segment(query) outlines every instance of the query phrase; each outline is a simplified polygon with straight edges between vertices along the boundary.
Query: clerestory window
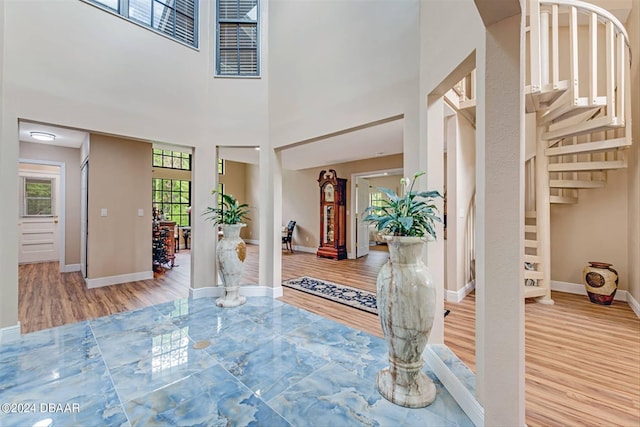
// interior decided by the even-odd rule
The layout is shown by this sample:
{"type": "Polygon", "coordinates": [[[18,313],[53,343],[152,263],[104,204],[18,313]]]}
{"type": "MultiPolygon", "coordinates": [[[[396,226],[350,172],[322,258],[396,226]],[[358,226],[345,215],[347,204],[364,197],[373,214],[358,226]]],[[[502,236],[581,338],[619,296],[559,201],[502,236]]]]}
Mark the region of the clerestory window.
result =
{"type": "Polygon", "coordinates": [[[217,18],[216,69],[216,75],[223,76],[259,76],[260,72],[259,63],[259,0],[217,0],[217,18]]]}
{"type": "Polygon", "coordinates": [[[128,19],[190,46],[198,47],[197,26],[197,0],[83,0],[97,5],[128,19]]]}

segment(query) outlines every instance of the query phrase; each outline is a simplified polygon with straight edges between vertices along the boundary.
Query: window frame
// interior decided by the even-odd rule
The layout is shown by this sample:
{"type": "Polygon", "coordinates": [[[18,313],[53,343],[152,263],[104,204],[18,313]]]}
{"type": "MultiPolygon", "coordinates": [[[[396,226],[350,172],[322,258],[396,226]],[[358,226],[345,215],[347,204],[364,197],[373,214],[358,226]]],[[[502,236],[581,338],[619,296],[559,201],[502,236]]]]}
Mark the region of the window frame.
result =
{"type": "Polygon", "coordinates": [[[377,192],[369,192],[369,206],[377,208],[378,209],[372,209],[370,213],[380,215],[385,212],[381,209],[384,205],[383,202],[388,199],[383,192],[375,191],[377,192]]]}
{"type": "MultiPolygon", "coordinates": [[[[194,27],[193,36],[193,45],[189,43],[157,29],[153,27],[153,20],[150,25],[129,16],[129,0],[117,0],[118,8],[114,9],[106,4],[102,3],[101,0],[79,0],[81,1],[136,25],[153,32],[173,41],[195,50],[199,50],[199,0],[193,0],[194,6],[194,10],[193,23],[194,27]]],[[[153,2],[161,3],[175,11],[177,10],[175,6],[171,7],[166,4],[166,0],[148,0],[151,4],[151,11],[153,11],[153,2]]],[[[176,20],[174,16],[174,35],[176,28],[175,24],[176,20]]]]}
{"type": "Polygon", "coordinates": [[[22,217],[28,218],[49,217],[56,217],[56,199],[55,195],[56,187],[56,178],[51,177],[22,176],[22,217]],[[50,197],[29,197],[27,194],[27,185],[29,180],[42,181],[48,181],[50,186],[50,197]],[[35,214],[29,213],[28,204],[28,200],[36,200],[40,200],[44,199],[49,200],[50,206],[50,213],[42,214],[35,214]]]}
{"type": "Polygon", "coordinates": [[[160,148],[152,148],[152,167],[156,167],[160,168],[178,170],[192,171],[192,155],[188,153],[177,151],[168,150],[160,148]],[[174,159],[179,159],[182,166],[182,160],[188,160],[188,168],[180,167],[173,167],[174,159]],[[172,166],[165,166],[164,163],[165,158],[169,158],[173,160],[170,162],[172,166]],[[160,164],[156,164],[155,161],[158,154],[162,160],[160,164]]]}
{"type": "Polygon", "coordinates": [[[188,207],[191,206],[191,181],[189,180],[168,178],[152,178],[152,205],[157,208],[158,212],[162,211],[170,221],[175,221],[177,225],[182,227],[187,226],[191,226],[191,216],[188,212],[188,207]],[[175,205],[184,206],[184,214],[182,208],[179,209],[178,219],[174,218],[173,212],[168,214],[164,211],[164,206],[173,206],[175,205]],[[175,194],[181,195],[186,193],[188,196],[188,202],[173,202],[174,197],[172,196],[175,194]],[[180,191],[173,191],[175,181],[179,183],[180,191]],[[170,190],[165,190],[164,181],[170,181],[170,190]],[[182,185],[185,181],[188,185],[188,190],[183,192],[182,185]],[[164,194],[169,194],[168,197],[170,201],[165,202],[164,194]],[[156,189],[156,180],[160,180],[159,189],[156,189]],[[157,201],[156,194],[160,194],[159,201],[157,201]],[[186,217],[186,224],[181,220],[186,217]]]}
{"type": "MultiPolygon", "coordinates": [[[[256,0],[256,18],[254,22],[243,18],[227,19],[220,19],[220,0],[216,0],[215,7],[216,34],[215,35],[215,58],[214,77],[227,78],[261,78],[261,39],[260,35],[261,29],[260,21],[261,17],[260,11],[261,5],[261,0],[256,0]],[[220,23],[227,24],[235,24],[239,25],[244,24],[255,24],[256,30],[256,45],[255,49],[256,55],[256,74],[240,74],[240,67],[238,62],[238,74],[225,74],[221,73],[221,64],[220,55],[221,51],[220,34],[220,23]]],[[[237,49],[239,52],[239,45],[237,49]]]]}

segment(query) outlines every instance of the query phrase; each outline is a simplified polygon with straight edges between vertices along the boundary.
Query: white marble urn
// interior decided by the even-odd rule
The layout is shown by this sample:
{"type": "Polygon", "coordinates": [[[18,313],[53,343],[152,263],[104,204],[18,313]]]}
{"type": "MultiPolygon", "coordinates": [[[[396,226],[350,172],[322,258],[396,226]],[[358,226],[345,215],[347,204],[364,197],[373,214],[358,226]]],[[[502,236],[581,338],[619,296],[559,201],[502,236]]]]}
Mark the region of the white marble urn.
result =
{"type": "Polygon", "coordinates": [[[422,354],[428,340],[434,320],[436,300],[436,288],[430,272],[422,260],[423,247],[426,243],[424,239],[418,237],[398,236],[387,236],[390,255],[389,261],[382,267],[377,277],[377,302],[380,321],[388,348],[389,366],[380,371],[377,376],[377,387],[382,396],[393,403],[404,407],[417,408],[427,406],[434,401],[436,394],[435,384],[422,370],[424,362],[422,354]]]}
{"type": "Polygon", "coordinates": [[[218,243],[217,248],[217,257],[218,267],[225,290],[225,296],[217,299],[216,304],[221,307],[235,307],[246,303],[246,297],[239,295],[239,282],[244,269],[244,262],[246,258],[246,244],[240,237],[240,229],[247,224],[241,224],[226,224],[222,225],[223,237],[218,243]]]}

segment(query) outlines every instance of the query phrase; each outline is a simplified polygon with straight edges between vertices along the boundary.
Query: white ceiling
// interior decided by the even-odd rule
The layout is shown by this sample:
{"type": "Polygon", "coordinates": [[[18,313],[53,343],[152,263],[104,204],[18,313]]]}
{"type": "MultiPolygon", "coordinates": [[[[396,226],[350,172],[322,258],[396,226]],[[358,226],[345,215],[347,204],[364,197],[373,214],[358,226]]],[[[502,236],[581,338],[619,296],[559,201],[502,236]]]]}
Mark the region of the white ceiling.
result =
{"type": "Polygon", "coordinates": [[[52,125],[47,125],[39,123],[26,121],[19,121],[19,137],[20,141],[74,148],[80,148],[82,144],[88,136],[88,132],[71,129],[52,125]],[[43,132],[52,134],[56,136],[55,141],[42,141],[32,138],[30,134],[31,131],[43,132]]]}
{"type": "MultiPolygon", "coordinates": [[[[282,168],[292,170],[300,170],[377,157],[403,153],[403,119],[376,125],[299,145],[281,151],[282,157],[282,168]]],[[[228,160],[254,164],[259,164],[259,151],[252,147],[220,147],[219,152],[220,157],[228,160]]]]}
{"type": "MultiPolygon", "coordinates": [[[[282,165],[284,169],[297,170],[318,167],[359,160],[402,153],[403,147],[403,119],[393,121],[364,128],[282,150],[282,165]]],[[[26,121],[20,121],[19,126],[20,141],[75,148],[79,148],[87,137],[89,132],[52,125],[26,121]],[[54,141],[39,141],[30,136],[31,131],[36,131],[50,133],[57,137],[54,141]]],[[[220,147],[219,153],[221,158],[233,161],[255,164],[259,164],[259,151],[252,147],[220,147]]]]}

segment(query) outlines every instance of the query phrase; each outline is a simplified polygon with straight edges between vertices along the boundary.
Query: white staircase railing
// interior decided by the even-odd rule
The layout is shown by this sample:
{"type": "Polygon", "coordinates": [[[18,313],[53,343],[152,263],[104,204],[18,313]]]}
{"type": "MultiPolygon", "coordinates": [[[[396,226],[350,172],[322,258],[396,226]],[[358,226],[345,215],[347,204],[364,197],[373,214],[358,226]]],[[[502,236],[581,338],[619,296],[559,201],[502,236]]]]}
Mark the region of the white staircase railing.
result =
{"type": "Polygon", "coordinates": [[[550,204],[555,203],[577,203],[580,190],[605,186],[607,171],[626,167],[623,150],[631,144],[630,97],[630,50],[626,30],[616,17],[607,11],[589,3],[571,0],[529,0],[529,55],[528,60],[529,84],[525,87],[527,112],[536,112],[536,155],[528,158],[525,167],[526,178],[525,259],[525,280],[531,286],[525,286],[525,297],[538,297],[538,302],[553,303],[550,297],[550,204]]]}

